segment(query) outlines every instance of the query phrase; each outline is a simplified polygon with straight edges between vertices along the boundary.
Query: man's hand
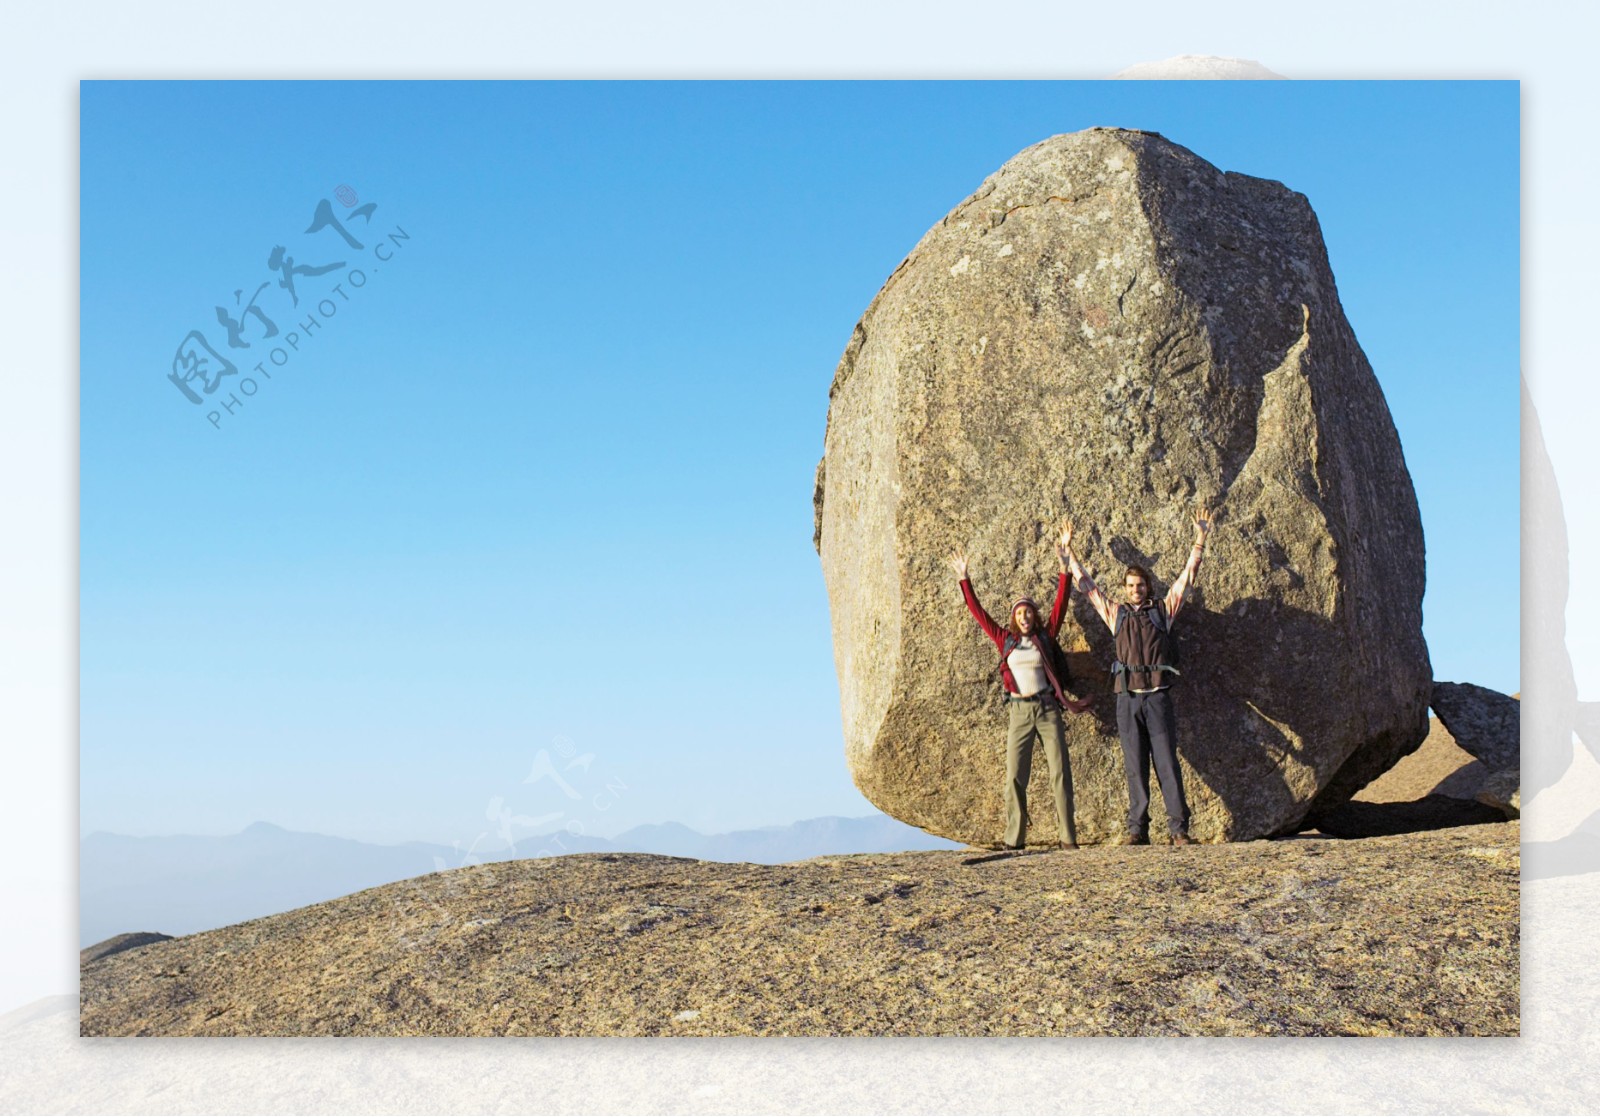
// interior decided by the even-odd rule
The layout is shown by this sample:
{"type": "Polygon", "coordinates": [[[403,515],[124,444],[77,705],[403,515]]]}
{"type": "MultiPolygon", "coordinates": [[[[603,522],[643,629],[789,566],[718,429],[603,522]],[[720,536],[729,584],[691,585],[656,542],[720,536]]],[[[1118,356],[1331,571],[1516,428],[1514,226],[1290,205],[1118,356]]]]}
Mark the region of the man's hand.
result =
{"type": "Polygon", "coordinates": [[[947,563],[960,580],[968,579],[968,563],[962,551],[956,551],[947,558],[947,563]]]}
{"type": "Polygon", "coordinates": [[[1195,541],[1196,545],[1203,545],[1212,527],[1212,511],[1203,505],[1196,515],[1194,520],[1196,531],[1195,541]]]}
{"type": "Polygon", "coordinates": [[[1074,533],[1073,525],[1070,520],[1064,520],[1061,533],[1056,548],[1062,572],[1067,572],[1068,564],[1072,557],[1072,541],[1074,533]]]}

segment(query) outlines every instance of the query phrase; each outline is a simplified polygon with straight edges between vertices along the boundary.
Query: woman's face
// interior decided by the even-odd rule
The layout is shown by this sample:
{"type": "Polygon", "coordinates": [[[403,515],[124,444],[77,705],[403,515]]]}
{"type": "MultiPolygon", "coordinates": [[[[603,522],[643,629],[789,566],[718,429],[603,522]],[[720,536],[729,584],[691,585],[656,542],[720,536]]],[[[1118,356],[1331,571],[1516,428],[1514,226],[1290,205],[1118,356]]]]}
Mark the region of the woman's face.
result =
{"type": "Polygon", "coordinates": [[[1034,611],[1029,605],[1019,605],[1014,611],[1013,620],[1018,630],[1024,634],[1030,633],[1034,628],[1036,621],[1034,611]]]}

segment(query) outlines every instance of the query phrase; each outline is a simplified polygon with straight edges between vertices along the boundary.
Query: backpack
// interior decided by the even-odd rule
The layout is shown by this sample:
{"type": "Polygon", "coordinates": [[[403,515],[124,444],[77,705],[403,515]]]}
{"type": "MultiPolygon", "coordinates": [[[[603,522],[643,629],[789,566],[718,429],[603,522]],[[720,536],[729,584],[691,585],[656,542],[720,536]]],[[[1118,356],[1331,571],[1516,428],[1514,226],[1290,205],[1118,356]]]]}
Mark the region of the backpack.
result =
{"type": "MultiPolygon", "coordinates": [[[[1180,656],[1180,643],[1176,636],[1172,633],[1164,599],[1158,598],[1153,600],[1154,625],[1160,630],[1168,634],[1169,665],[1175,668],[1181,667],[1180,656]]],[[[1117,636],[1124,621],[1133,610],[1125,603],[1119,603],[1116,618],[1116,624],[1112,631],[1113,641],[1117,636]]]]}
{"type": "MultiPolygon", "coordinates": [[[[1167,613],[1165,601],[1159,597],[1152,601],[1152,626],[1163,635],[1167,656],[1163,664],[1174,675],[1180,675],[1180,645],[1170,626],[1170,618],[1167,613]]],[[[1134,611],[1131,606],[1121,602],[1118,606],[1112,631],[1114,644],[1118,645],[1117,657],[1112,668],[1115,689],[1120,692],[1127,684],[1124,676],[1131,668],[1121,660],[1120,641],[1124,624],[1134,611]]],[[[1132,665],[1137,669],[1146,665],[1132,665]]]]}

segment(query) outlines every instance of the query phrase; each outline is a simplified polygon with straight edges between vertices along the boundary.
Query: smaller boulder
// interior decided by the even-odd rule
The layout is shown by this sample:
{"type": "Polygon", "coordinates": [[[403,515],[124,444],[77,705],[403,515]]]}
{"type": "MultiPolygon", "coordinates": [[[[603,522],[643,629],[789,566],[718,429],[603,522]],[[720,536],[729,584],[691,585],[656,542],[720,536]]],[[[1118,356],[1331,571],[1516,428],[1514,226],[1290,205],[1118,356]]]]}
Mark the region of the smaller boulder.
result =
{"type": "Polygon", "coordinates": [[[1516,770],[1506,769],[1491,773],[1479,789],[1476,797],[1477,801],[1501,811],[1507,819],[1516,819],[1520,817],[1520,785],[1519,774],[1516,770]]]}
{"type": "Polygon", "coordinates": [[[1518,698],[1472,684],[1435,682],[1431,706],[1458,746],[1479,760],[1486,771],[1475,796],[1477,801],[1501,811],[1506,818],[1520,818],[1520,702],[1518,698]]]}
{"type": "Polygon", "coordinates": [[[1431,706],[1456,743],[1492,771],[1518,768],[1520,764],[1520,700],[1475,684],[1434,682],[1431,706]]]}

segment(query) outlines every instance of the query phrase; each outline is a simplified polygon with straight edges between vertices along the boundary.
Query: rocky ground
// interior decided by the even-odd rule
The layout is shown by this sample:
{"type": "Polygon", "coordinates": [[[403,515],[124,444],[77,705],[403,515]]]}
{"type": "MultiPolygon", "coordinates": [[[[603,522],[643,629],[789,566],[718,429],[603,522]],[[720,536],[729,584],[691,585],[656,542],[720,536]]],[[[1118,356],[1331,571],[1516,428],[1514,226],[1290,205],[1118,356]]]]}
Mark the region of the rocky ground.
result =
{"type": "Polygon", "coordinates": [[[144,945],[85,962],[81,974],[82,1035],[1518,1035],[1519,1025],[1519,823],[1507,822],[1349,841],[1315,837],[1184,848],[1102,848],[1003,855],[948,851],[830,857],[779,866],[711,863],[649,855],[595,854],[494,864],[429,875],[223,929],[144,945]]]}

